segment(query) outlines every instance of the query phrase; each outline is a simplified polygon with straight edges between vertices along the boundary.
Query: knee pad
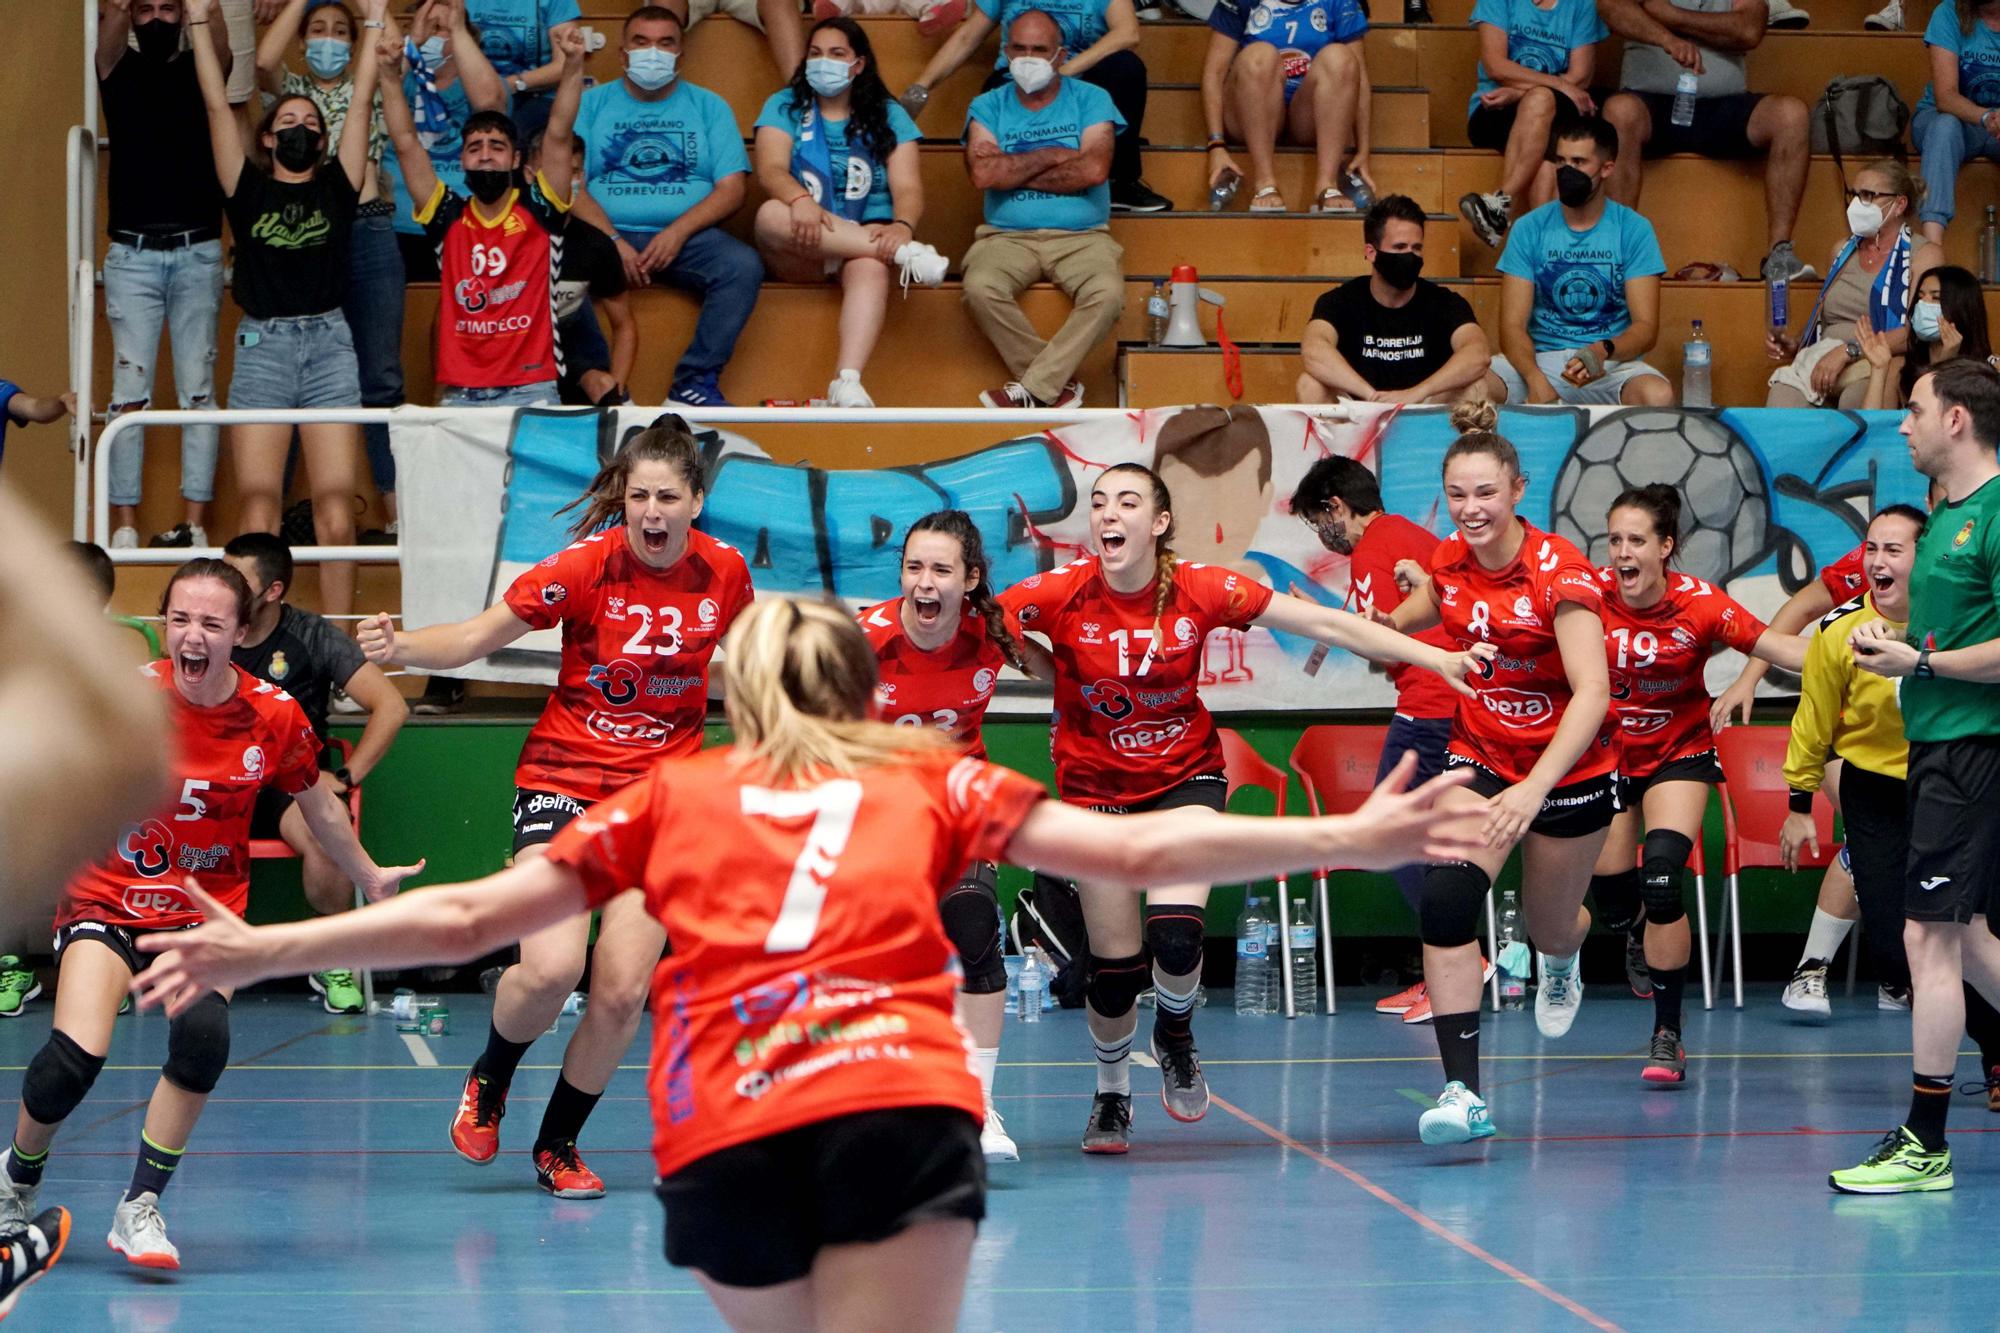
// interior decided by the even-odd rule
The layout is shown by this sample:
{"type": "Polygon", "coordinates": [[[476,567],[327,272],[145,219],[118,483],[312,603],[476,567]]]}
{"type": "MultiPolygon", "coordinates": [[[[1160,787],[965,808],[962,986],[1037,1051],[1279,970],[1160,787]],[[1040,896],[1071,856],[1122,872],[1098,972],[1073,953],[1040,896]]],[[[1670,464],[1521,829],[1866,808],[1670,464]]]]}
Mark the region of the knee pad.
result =
{"type": "Polygon", "coordinates": [[[1204,935],[1204,916],[1201,909],[1186,905],[1164,905],[1157,907],[1149,905],[1145,910],[1144,937],[1157,970],[1168,976],[1182,976],[1198,973],[1202,964],[1204,935]]]}
{"type": "Polygon", "coordinates": [[[1641,878],[1646,917],[1649,923],[1666,925],[1685,917],[1683,874],[1693,847],[1692,839],[1672,830],[1652,830],[1647,833],[1643,845],[1641,878]]]}
{"type": "Polygon", "coordinates": [[[28,1065],[22,1087],[22,1107],[32,1119],[46,1125],[57,1124],[65,1120],[84,1099],[106,1061],[106,1057],[90,1055],[67,1034],[56,1028],[28,1065]]]}
{"type": "Polygon", "coordinates": [[[1444,948],[1463,946],[1477,941],[1482,908],[1492,885],[1491,876],[1477,866],[1464,861],[1428,866],[1419,909],[1420,938],[1425,945],[1444,948]]]}
{"type": "Polygon", "coordinates": [[[946,934],[959,957],[963,976],[962,989],[969,994],[990,994],[1006,990],[1006,974],[1002,951],[997,901],[994,887],[982,876],[970,875],[955,885],[940,901],[940,917],[946,934]]]}
{"type": "Polygon", "coordinates": [[[190,1093],[205,1095],[213,1090],[227,1065],[230,1046],[228,1003],[216,992],[205,993],[190,1009],[170,1022],[168,1056],[162,1067],[162,1074],[176,1086],[190,1093]]]}
{"type": "Polygon", "coordinates": [[[1608,875],[1593,875],[1590,884],[1590,894],[1597,908],[1599,921],[1608,929],[1614,931],[1630,931],[1641,919],[1643,902],[1641,873],[1636,869],[1627,869],[1608,875]]]}
{"type": "Polygon", "coordinates": [[[1090,1007],[1101,1016],[1109,1018],[1121,1017],[1134,1009],[1138,996],[1151,984],[1145,956],[1141,953],[1121,958],[1105,958],[1092,953],[1089,957],[1089,978],[1086,992],[1090,1007]]]}

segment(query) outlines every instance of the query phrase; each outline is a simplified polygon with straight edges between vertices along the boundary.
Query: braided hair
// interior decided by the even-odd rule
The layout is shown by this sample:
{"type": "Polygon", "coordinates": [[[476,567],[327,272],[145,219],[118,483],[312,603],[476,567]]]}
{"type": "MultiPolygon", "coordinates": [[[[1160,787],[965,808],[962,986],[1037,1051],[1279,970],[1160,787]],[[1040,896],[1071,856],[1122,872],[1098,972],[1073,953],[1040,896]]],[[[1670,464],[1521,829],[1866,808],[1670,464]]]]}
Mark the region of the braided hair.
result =
{"type": "Polygon", "coordinates": [[[923,532],[935,532],[951,537],[958,542],[969,582],[964,595],[965,604],[983,618],[986,637],[1017,670],[1028,671],[1019,643],[1007,627],[1006,618],[992,591],[989,562],[984,549],[982,535],[970,516],[962,510],[951,509],[930,513],[913,522],[905,536],[904,549],[906,553],[910,537],[923,532]]]}
{"type": "Polygon", "coordinates": [[[1157,511],[1169,515],[1167,530],[1155,538],[1157,583],[1154,610],[1156,632],[1172,596],[1174,572],[1179,560],[1169,543],[1175,535],[1176,527],[1172,517],[1172,503],[1169,488],[1154,470],[1138,463],[1121,463],[1105,469],[1098,480],[1116,473],[1131,473],[1144,477],[1149,483],[1152,501],[1157,511]]]}

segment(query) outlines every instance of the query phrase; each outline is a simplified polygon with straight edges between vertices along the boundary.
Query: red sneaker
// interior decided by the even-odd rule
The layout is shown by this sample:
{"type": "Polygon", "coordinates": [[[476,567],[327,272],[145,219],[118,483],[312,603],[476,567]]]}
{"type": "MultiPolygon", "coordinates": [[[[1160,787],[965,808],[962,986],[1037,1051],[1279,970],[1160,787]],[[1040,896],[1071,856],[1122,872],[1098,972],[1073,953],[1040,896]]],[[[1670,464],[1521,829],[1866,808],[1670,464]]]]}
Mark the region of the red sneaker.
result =
{"type": "Polygon", "coordinates": [[[572,1139],[538,1151],[535,1155],[538,1184],[555,1197],[566,1199],[589,1199],[602,1197],[605,1191],[602,1179],[583,1164],[572,1139]]]}
{"type": "Polygon", "coordinates": [[[1378,1001],[1375,1007],[1377,1013],[1395,1015],[1407,1014],[1410,1010],[1426,998],[1427,990],[1424,982],[1420,981],[1413,985],[1378,1001]]]}
{"type": "Polygon", "coordinates": [[[1433,1018],[1432,1003],[1426,991],[1411,1008],[1402,1015],[1402,1022],[1407,1025],[1431,1024],[1433,1018]]]}
{"type": "Polygon", "coordinates": [[[477,1072],[469,1072],[458,1107],[450,1126],[449,1136],[454,1149],[467,1161],[480,1165],[488,1164],[496,1157],[499,1146],[499,1124],[505,1113],[507,1090],[503,1087],[496,1087],[477,1072]]]}

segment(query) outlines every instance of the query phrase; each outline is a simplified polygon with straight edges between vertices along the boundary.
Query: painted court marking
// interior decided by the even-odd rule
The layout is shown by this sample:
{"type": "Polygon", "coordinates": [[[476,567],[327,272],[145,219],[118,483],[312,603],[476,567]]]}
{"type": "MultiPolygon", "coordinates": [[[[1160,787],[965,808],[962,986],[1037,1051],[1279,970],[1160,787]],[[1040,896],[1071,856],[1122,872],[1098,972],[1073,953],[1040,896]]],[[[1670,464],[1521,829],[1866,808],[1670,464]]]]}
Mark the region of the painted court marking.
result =
{"type": "Polygon", "coordinates": [[[400,1036],[416,1065],[428,1068],[439,1067],[439,1060],[423,1037],[414,1033],[401,1033],[400,1036]]]}

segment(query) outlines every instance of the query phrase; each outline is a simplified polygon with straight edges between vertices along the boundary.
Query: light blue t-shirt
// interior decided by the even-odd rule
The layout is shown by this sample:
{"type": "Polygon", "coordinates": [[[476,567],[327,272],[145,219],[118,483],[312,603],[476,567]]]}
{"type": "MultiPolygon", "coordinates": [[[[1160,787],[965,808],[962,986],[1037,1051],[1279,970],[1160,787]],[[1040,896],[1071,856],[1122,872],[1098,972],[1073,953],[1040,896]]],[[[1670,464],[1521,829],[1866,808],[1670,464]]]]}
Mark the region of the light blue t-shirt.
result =
{"type": "Polygon", "coordinates": [[[1065,50],[1073,56],[1099,41],[1109,31],[1104,12],[1108,9],[1107,0],[975,0],[979,11],[996,22],[1003,50],[996,56],[995,67],[1003,70],[1007,64],[1004,48],[1008,28],[1018,15],[1030,9],[1039,9],[1056,22],[1061,30],[1065,50]]]}
{"type": "MultiPolygon", "coordinates": [[[[1558,0],[1546,9],[1529,0],[1476,0],[1470,20],[1473,25],[1488,24],[1500,29],[1507,35],[1507,58],[1533,72],[1560,77],[1568,72],[1572,50],[1607,39],[1609,32],[1593,0],[1558,0]]],[[[1468,117],[1478,108],[1480,96],[1501,86],[1481,62],[1479,67],[1477,88],[1468,105],[1468,117]]]]}
{"type": "MultiPolygon", "coordinates": [[[[1933,12],[1924,33],[1924,44],[1950,52],[1956,57],[1958,68],[1958,89],[1961,95],[1983,108],[2000,107],[2000,34],[1975,18],[1970,34],[1961,34],[1955,4],[1940,3],[1933,12]]],[[[1917,109],[1936,107],[1934,87],[1927,83],[1917,109]]]]}
{"type": "MultiPolygon", "coordinates": [[[[448,188],[462,195],[468,194],[461,159],[463,144],[463,126],[473,111],[461,79],[438,92],[449,113],[448,122],[429,147],[432,169],[438,180],[448,188]]],[[[424,236],[424,230],[414,217],[415,210],[427,203],[427,199],[412,200],[405,186],[398,154],[391,148],[382,155],[383,195],[393,203],[392,223],[395,231],[412,236],[424,236]]],[[[420,93],[420,84],[414,75],[405,72],[404,91],[407,101],[413,108],[420,93]]],[[[502,110],[511,110],[512,95],[508,93],[508,105],[502,110]]]]}
{"type": "Polygon", "coordinates": [[[620,232],[658,232],[702,200],[727,176],[751,170],[740,130],[727,103],[713,91],[680,80],[665,98],[650,102],[634,99],[623,79],[593,88],[584,93],[575,129],[586,141],[589,189],[620,232]]]}
{"type": "MultiPolygon", "coordinates": [[[[817,126],[825,136],[829,158],[837,178],[845,174],[845,194],[848,200],[865,200],[860,220],[866,223],[890,221],[894,216],[887,165],[888,153],[849,153],[847,137],[849,121],[829,121],[821,118],[817,126]]],[[[752,129],[771,127],[792,138],[796,163],[803,110],[795,109],[792,91],[785,87],[767,97],[752,129]]],[[[896,146],[919,139],[922,134],[911,117],[896,101],[887,102],[888,125],[896,146]]]]}
{"type": "Polygon", "coordinates": [[[1510,227],[1505,248],[1497,266],[1501,274],[1529,279],[1535,286],[1534,304],[1527,326],[1537,351],[1567,350],[1622,334],[1632,323],[1624,285],[1631,278],[1665,274],[1664,261],[1652,223],[1633,210],[1606,200],[1603,214],[1592,228],[1578,233],[1567,224],[1559,201],[1531,210],[1510,227]]]}
{"type": "MultiPolygon", "coordinates": [[[[1108,121],[1115,135],[1126,126],[1107,92],[1080,79],[1063,77],[1050,103],[1036,112],[1024,106],[1012,81],[982,94],[971,103],[967,118],[991,131],[1003,152],[1014,153],[1049,147],[1078,149],[1087,128],[1108,121]]],[[[988,225],[1009,230],[1053,229],[1083,231],[1109,223],[1109,185],[1107,180],[1079,194],[1059,194],[1031,189],[985,190],[984,215],[988,225]]]]}
{"type": "Polygon", "coordinates": [[[581,19],[578,0],[466,0],[467,16],[478,30],[481,49],[503,79],[550,64],[553,54],[548,32],[551,27],[581,19]]]}

